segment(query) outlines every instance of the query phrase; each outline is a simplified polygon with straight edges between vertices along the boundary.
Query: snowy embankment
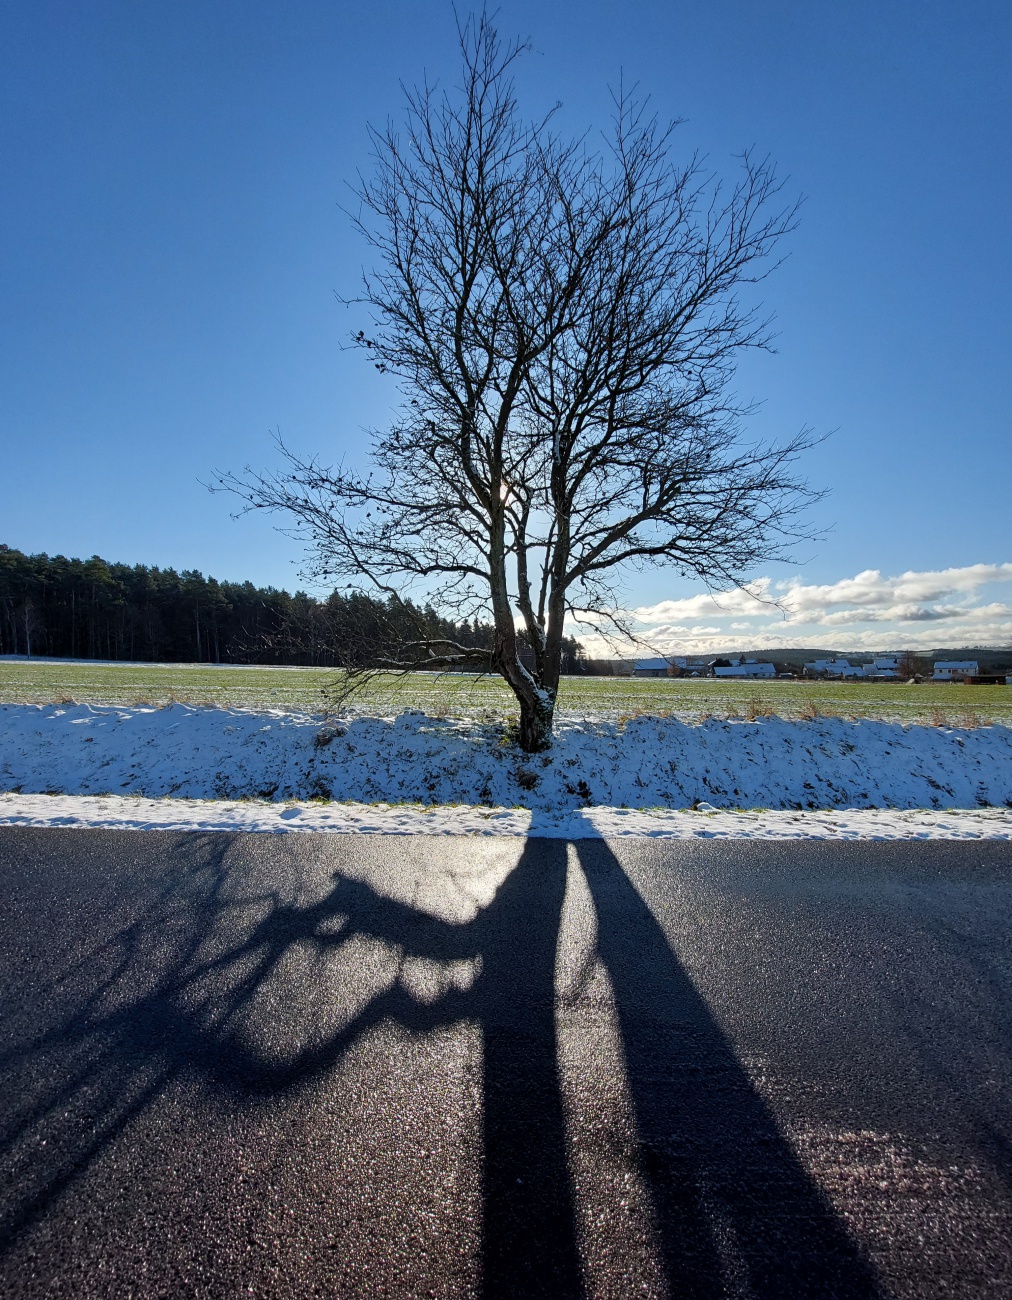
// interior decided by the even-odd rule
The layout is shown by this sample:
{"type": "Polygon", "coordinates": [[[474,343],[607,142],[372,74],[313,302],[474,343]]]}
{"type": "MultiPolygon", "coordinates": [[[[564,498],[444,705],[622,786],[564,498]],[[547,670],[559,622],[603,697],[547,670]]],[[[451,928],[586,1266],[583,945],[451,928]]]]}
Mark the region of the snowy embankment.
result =
{"type": "Polygon", "coordinates": [[[514,808],[555,816],[589,808],[685,809],[701,801],[722,809],[961,809],[1012,807],[1012,728],[992,726],[970,730],[822,717],[810,721],[713,719],[694,725],[677,719],[638,717],[623,724],[599,719],[559,723],[554,746],[547,755],[525,755],[495,725],[440,719],[409,711],[394,718],[357,717],[342,721],[289,713],[176,706],[164,708],[73,705],[0,706],[0,791],[73,795],[127,795],[189,799],[325,800],[514,808]]]}

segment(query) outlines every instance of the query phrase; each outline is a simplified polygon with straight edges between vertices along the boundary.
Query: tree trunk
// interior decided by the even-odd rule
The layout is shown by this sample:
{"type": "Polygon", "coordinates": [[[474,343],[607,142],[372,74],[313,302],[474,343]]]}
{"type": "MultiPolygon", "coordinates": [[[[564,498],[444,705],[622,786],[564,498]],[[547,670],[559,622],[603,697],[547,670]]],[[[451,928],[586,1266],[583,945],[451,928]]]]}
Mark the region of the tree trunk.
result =
{"type": "Polygon", "coordinates": [[[528,753],[541,752],[551,747],[555,700],[551,693],[535,687],[529,698],[518,695],[520,706],[519,740],[521,748],[528,753]]]}
{"type": "Polygon", "coordinates": [[[523,750],[529,753],[540,752],[550,747],[556,695],[556,689],[545,689],[521,662],[512,607],[509,596],[505,562],[505,512],[499,501],[500,482],[494,479],[492,497],[494,504],[490,529],[490,583],[495,633],[491,656],[492,664],[511,688],[520,706],[519,742],[523,750]]]}

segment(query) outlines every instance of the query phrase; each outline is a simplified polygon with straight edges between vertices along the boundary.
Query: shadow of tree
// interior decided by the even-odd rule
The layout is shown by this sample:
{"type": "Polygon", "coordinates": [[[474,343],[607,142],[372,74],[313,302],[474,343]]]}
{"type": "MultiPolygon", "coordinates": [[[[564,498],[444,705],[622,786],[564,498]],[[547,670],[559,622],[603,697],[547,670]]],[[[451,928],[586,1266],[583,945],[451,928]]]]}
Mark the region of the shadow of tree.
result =
{"type": "MultiPolygon", "coordinates": [[[[172,1081],[186,1075],[235,1104],[283,1098],[328,1075],[373,1028],[390,1021],[417,1033],[469,1021],[480,1026],[483,1044],[483,1294],[490,1296],[576,1296],[584,1293],[558,1056],[556,960],[569,860],[565,842],[531,839],[487,905],[461,920],[450,921],[340,874],[310,897],[272,886],[270,866],[239,890],[229,858],[233,836],[173,837],[161,870],[147,876],[118,924],[117,901],[110,904],[109,932],[90,945],[67,945],[47,980],[34,985],[26,963],[0,1060],[10,1099],[0,1129],[0,1152],[11,1170],[0,1229],[0,1251],[6,1251],[172,1081]],[[422,990],[407,977],[411,963],[426,963],[440,977],[422,990]],[[52,1140],[45,1152],[36,1139],[45,1131],[52,1140]]],[[[873,1277],[815,1185],[810,1181],[648,908],[606,845],[583,840],[576,850],[598,914],[597,956],[610,976],[640,1139],[641,1170],[651,1195],[672,1294],[849,1297],[877,1295],[873,1277]]]]}

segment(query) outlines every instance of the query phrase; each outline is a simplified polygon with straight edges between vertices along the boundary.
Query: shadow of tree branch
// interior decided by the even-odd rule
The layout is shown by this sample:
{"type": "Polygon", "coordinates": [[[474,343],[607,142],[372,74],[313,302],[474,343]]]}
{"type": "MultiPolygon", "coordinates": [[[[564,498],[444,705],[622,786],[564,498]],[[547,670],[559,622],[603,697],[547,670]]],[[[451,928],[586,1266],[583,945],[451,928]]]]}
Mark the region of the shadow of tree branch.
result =
{"type": "MultiPolygon", "coordinates": [[[[80,953],[69,951],[46,987],[41,1024],[14,1036],[0,1058],[17,1098],[0,1127],[0,1154],[14,1171],[0,1228],[0,1251],[7,1250],[121,1135],[172,1082],[185,1077],[238,1106],[291,1096],[339,1068],[350,1051],[386,1022],[419,1034],[465,1021],[482,1032],[483,1219],[482,1284],[486,1296],[578,1296],[584,1292],[558,1055],[556,963],[569,863],[565,842],[531,839],[487,905],[460,922],[446,921],[338,873],[323,893],[305,900],[237,881],[230,859],[231,836],[177,836],[158,871],[145,880],[124,924],[80,953]],[[463,966],[469,974],[464,984],[442,983],[423,999],[404,977],[411,961],[463,966]],[[313,1004],[314,990],[329,981],[354,993],[342,1015],[313,1004]],[[25,1154],[27,1139],[44,1129],[56,1138],[46,1153],[25,1154]],[[377,957],[369,974],[360,969],[362,943],[377,957]]],[[[663,931],[606,845],[585,840],[575,847],[599,920],[596,957],[610,974],[641,1144],[640,1159],[658,1223],[668,1282],[673,1294],[785,1296],[852,1297],[877,1295],[871,1273],[787,1143],[714,1018],[671,950],[663,931]]]]}

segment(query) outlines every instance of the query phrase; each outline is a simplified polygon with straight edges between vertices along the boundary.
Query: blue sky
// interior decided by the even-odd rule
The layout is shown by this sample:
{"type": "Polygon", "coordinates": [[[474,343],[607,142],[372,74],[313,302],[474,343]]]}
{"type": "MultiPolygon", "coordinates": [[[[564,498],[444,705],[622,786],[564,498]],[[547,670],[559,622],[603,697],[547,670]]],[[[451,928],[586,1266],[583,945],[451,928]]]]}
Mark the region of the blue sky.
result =
{"type": "MultiPolygon", "coordinates": [[[[0,539],[17,548],[161,564],[294,587],[300,550],[261,519],[232,520],[230,503],[201,487],[215,469],[272,464],[271,429],[302,450],[360,456],[367,428],[389,419],[397,394],[358,354],[340,349],[359,319],[333,295],[354,290],[365,253],[339,209],[357,168],[369,168],[366,126],[400,110],[400,81],[455,76],[453,10],[445,3],[315,3],[38,1],[0,6],[0,447],[4,484],[0,539]]],[[[562,3],[504,0],[498,26],[533,41],[520,81],[532,111],[561,99],[564,124],[577,132],[607,124],[609,85],[637,80],[661,115],[687,119],[678,137],[728,174],[743,146],[770,152],[806,203],[787,263],[762,290],[779,328],[778,355],[752,358],[739,371],[739,391],[765,402],[751,426],[757,435],[789,436],[804,424],[834,435],[806,459],[809,479],[832,490],[816,515],[828,537],[800,553],[802,568],[754,574],[760,590],[782,596],[785,584],[846,594],[852,603],[803,599],[788,619],[764,607],[761,619],[687,605],[700,589],[656,573],[630,582],[629,605],[687,649],[719,634],[746,647],[768,637],[842,646],[1012,641],[1010,375],[1010,175],[1012,8],[1004,3],[754,2],[562,3]]]]}

